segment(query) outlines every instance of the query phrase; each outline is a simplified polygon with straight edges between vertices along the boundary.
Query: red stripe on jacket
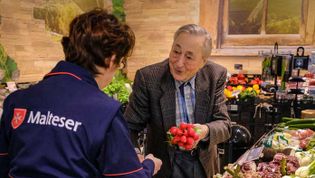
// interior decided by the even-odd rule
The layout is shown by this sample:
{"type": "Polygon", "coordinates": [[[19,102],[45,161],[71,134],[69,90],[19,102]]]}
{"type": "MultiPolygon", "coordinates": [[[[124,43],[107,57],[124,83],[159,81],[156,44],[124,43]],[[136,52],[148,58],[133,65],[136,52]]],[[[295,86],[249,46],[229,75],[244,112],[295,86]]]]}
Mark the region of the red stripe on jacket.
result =
{"type": "Polygon", "coordinates": [[[7,153],[0,153],[0,156],[7,156],[9,154],[7,153]]]}
{"type": "Polygon", "coordinates": [[[102,175],[109,176],[118,176],[127,175],[132,173],[137,172],[143,169],[143,167],[140,168],[132,171],[122,173],[110,174],[104,174],[102,175]]]}

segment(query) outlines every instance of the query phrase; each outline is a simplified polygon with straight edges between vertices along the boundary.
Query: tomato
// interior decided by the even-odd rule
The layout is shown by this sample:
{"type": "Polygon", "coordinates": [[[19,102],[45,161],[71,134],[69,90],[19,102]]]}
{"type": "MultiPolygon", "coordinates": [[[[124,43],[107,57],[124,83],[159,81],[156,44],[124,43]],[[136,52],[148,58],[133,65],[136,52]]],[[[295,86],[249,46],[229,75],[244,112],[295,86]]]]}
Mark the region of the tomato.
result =
{"type": "Polygon", "coordinates": [[[239,79],[245,79],[245,78],[244,74],[238,74],[237,77],[239,79]]]}
{"type": "Polygon", "coordinates": [[[228,86],[226,87],[229,91],[233,91],[233,87],[232,86],[228,86]]]}

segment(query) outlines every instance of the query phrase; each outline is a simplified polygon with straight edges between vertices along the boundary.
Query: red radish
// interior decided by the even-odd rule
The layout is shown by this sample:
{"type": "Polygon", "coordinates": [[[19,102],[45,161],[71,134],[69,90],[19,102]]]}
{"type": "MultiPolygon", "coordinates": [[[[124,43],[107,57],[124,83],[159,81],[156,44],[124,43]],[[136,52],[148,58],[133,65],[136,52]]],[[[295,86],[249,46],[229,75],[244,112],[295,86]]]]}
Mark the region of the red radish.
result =
{"type": "Polygon", "coordinates": [[[170,128],[167,133],[169,141],[170,144],[176,146],[180,149],[187,150],[191,150],[195,144],[195,143],[199,138],[198,131],[200,131],[196,128],[195,128],[193,124],[181,123],[180,124],[179,128],[174,126],[170,128]]]}
{"type": "Polygon", "coordinates": [[[192,144],[185,144],[184,147],[186,150],[191,150],[193,146],[192,144]]]}
{"type": "Polygon", "coordinates": [[[174,126],[174,128],[173,126],[170,130],[170,132],[174,137],[176,135],[178,128],[174,126]]]}
{"type": "Polygon", "coordinates": [[[179,128],[182,130],[186,129],[187,128],[187,124],[185,123],[181,123],[179,128]]]}
{"type": "Polygon", "coordinates": [[[183,135],[187,137],[188,135],[188,130],[185,129],[183,132],[183,135]]]}
{"type": "Polygon", "coordinates": [[[191,137],[188,137],[186,143],[187,144],[193,145],[194,141],[195,140],[191,137]]]}
{"type": "Polygon", "coordinates": [[[197,134],[195,134],[193,138],[195,141],[199,139],[199,135],[197,134]]]}
{"type": "Polygon", "coordinates": [[[171,141],[172,144],[177,144],[178,142],[178,140],[174,138],[176,138],[175,136],[171,141]]]}
{"type": "Polygon", "coordinates": [[[189,128],[193,128],[195,126],[192,124],[188,124],[186,125],[187,129],[189,128]]]}
{"type": "Polygon", "coordinates": [[[187,141],[187,137],[183,135],[183,137],[182,135],[180,141],[184,143],[188,142],[187,141]]]}
{"type": "Polygon", "coordinates": [[[182,134],[183,136],[183,131],[180,129],[177,130],[177,135],[181,136],[182,134]]]}
{"type": "Polygon", "coordinates": [[[193,137],[195,134],[195,130],[192,128],[188,128],[188,135],[193,137]]]}

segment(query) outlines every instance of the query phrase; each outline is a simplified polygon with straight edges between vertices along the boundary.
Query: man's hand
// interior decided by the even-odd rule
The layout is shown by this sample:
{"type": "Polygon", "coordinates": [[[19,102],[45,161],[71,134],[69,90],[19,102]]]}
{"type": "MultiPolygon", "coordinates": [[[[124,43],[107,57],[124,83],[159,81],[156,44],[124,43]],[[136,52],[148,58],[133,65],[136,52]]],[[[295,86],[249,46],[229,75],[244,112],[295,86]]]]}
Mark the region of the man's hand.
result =
{"type": "Polygon", "coordinates": [[[209,135],[209,129],[207,125],[203,124],[204,125],[200,124],[194,124],[194,128],[195,128],[200,131],[197,131],[197,134],[199,135],[199,139],[197,141],[196,139],[193,147],[194,148],[198,145],[199,141],[205,138],[209,135]]]}
{"type": "Polygon", "coordinates": [[[160,170],[162,163],[163,162],[159,159],[153,156],[153,154],[150,154],[146,156],[145,159],[151,159],[154,163],[155,167],[154,165],[154,171],[153,175],[154,175],[160,170]]]}

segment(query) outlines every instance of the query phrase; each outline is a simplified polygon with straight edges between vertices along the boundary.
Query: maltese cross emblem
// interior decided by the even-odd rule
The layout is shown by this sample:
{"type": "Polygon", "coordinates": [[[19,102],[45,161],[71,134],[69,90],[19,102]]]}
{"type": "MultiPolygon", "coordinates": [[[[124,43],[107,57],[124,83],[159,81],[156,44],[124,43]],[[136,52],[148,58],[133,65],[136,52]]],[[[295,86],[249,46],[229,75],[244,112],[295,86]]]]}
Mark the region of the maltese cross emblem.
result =
{"type": "Polygon", "coordinates": [[[12,119],[11,124],[13,128],[14,129],[18,128],[23,122],[25,118],[27,110],[26,109],[18,108],[14,108],[13,118],[12,119]]]}

